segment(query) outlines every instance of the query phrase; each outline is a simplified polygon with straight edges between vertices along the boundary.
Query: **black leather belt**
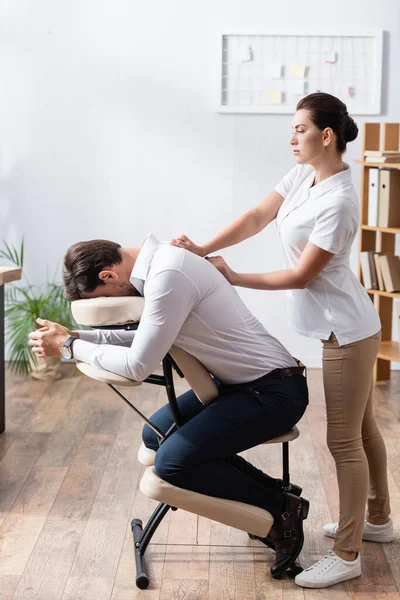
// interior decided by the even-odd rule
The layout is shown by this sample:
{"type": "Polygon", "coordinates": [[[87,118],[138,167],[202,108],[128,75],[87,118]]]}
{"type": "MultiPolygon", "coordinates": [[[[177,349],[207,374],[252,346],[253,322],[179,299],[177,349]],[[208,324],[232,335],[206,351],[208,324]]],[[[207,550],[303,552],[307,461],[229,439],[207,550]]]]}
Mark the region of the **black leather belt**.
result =
{"type": "Polygon", "coordinates": [[[305,366],[298,366],[294,367],[281,368],[275,369],[262,377],[255,381],[259,382],[263,380],[269,379],[273,379],[283,377],[288,377],[298,375],[303,375],[305,368],[305,366]]]}
{"type": "Polygon", "coordinates": [[[233,392],[242,389],[251,391],[257,389],[265,381],[270,379],[274,379],[299,375],[303,375],[306,368],[305,366],[300,364],[295,367],[279,368],[275,369],[263,376],[257,379],[247,383],[229,384],[222,383],[219,389],[221,394],[233,392]]]}

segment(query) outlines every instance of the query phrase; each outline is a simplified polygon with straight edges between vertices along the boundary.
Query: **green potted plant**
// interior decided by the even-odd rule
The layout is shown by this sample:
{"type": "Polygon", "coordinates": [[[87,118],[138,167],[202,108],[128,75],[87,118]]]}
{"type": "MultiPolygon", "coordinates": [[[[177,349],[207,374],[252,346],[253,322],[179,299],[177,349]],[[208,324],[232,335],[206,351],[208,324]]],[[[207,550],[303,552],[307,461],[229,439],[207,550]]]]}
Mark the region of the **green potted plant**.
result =
{"type": "MultiPolygon", "coordinates": [[[[60,358],[54,358],[38,359],[32,351],[28,343],[28,336],[31,331],[37,328],[36,319],[42,317],[62,324],[70,329],[77,328],[72,316],[69,302],[64,299],[63,292],[63,286],[54,282],[48,282],[42,285],[31,285],[23,271],[22,282],[10,284],[5,294],[5,333],[9,351],[9,364],[12,371],[17,374],[30,375],[35,379],[57,379],[59,375],[60,358]]],[[[24,240],[22,240],[19,249],[7,244],[3,239],[3,249],[0,249],[0,257],[23,269],[24,263],[24,240]]]]}

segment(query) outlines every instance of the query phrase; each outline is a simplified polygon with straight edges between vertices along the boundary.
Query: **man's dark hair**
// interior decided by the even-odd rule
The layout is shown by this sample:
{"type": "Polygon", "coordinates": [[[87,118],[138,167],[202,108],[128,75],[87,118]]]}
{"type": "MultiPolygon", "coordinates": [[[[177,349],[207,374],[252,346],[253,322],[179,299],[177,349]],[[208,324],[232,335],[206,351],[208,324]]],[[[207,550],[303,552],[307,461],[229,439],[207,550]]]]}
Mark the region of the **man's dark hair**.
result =
{"type": "Polygon", "coordinates": [[[121,245],[111,241],[103,240],[92,240],[77,243],[71,246],[67,251],[64,258],[63,273],[64,287],[64,296],[68,301],[72,301],[85,298],[87,294],[93,291],[100,285],[104,285],[105,282],[99,279],[99,274],[104,268],[116,265],[122,263],[121,245]]]}

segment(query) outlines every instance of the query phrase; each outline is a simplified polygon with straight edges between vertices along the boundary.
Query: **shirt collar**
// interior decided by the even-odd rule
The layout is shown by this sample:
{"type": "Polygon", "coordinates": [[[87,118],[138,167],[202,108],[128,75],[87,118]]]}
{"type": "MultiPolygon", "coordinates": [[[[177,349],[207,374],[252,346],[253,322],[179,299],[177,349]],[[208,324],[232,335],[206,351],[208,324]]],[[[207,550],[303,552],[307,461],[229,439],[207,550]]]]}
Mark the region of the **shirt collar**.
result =
{"type": "Polygon", "coordinates": [[[349,165],[343,162],[345,169],[326,179],[320,183],[310,188],[309,193],[309,198],[315,198],[320,196],[332,190],[336,187],[345,183],[351,183],[351,171],[349,165]]]}
{"type": "Polygon", "coordinates": [[[147,277],[153,256],[160,243],[158,239],[150,232],[146,237],[143,242],[134,266],[131,273],[130,281],[142,296],[143,294],[144,283],[147,277]]]}

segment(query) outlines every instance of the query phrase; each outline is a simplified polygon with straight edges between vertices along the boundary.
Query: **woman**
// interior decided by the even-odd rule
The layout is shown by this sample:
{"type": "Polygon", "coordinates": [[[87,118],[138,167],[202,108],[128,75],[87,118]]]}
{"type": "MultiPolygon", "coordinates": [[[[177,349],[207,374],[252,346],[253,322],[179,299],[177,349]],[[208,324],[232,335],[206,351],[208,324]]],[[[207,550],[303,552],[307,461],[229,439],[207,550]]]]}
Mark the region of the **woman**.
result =
{"type": "Polygon", "coordinates": [[[339,524],[325,525],[325,534],[336,539],[332,551],[296,577],[296,583],[304,587],[322,588],[359,576],[361,572],[360,554],[362,539],[386,542],[393,540],[393,526],[390,518],[386,449],[373,415],[372,398],[373,370],[380,343],[380,320],[367,294],[350,269],[349,258],[351,247],[358,230],[359,218],[358,201],[348,165],[341,160],[347,144],[357,137],[358,129],[343,103],[335,97],[324,93],[315,93],[303,98],[298,104],[293,121],[293,130],[290,142],[297,163],[260,205],[241,216],[204,246],[198,246],[185,236],[172,240],[172,244],[185,248],[202,256],[240,242],[258,233],[275,219],[286,258],[288,269],[262,274],[244,274],[234,272],[221,257],[208,258],[233,285],[262,290],[288,290],[288,307],[290,323],[299,334],[321,340],[323,347],[323,376],[327,413],[327,443],[336,464],[340,502],[339,524]],[[363,521],[368,496],[367,521],[363,521]]]}

